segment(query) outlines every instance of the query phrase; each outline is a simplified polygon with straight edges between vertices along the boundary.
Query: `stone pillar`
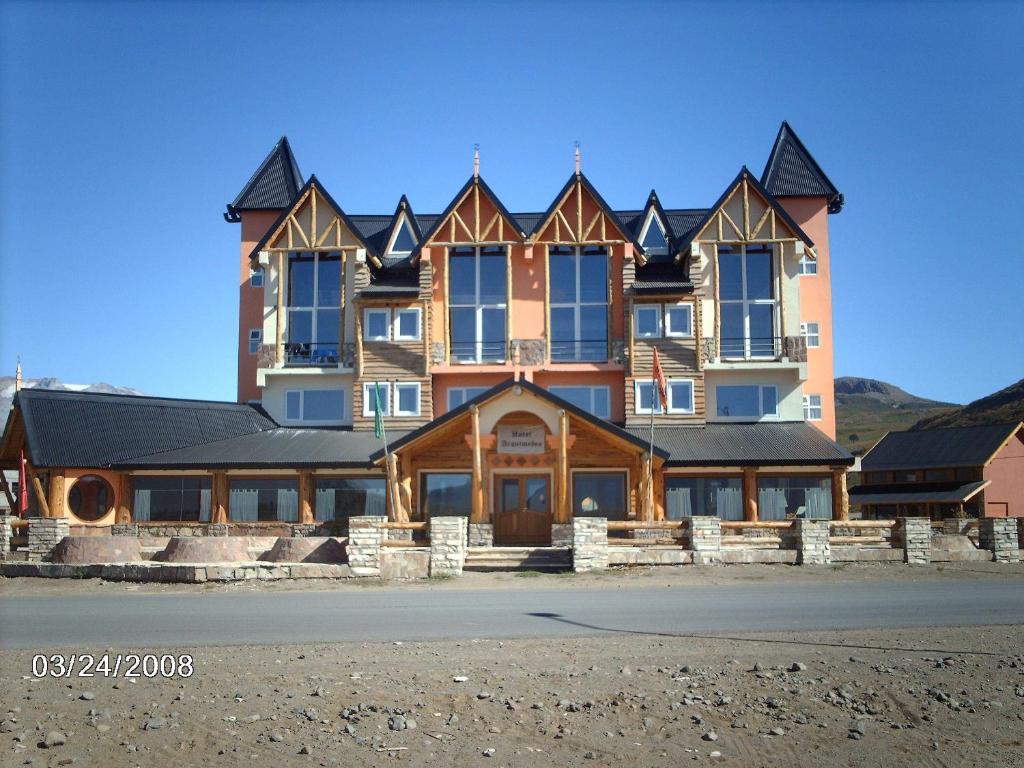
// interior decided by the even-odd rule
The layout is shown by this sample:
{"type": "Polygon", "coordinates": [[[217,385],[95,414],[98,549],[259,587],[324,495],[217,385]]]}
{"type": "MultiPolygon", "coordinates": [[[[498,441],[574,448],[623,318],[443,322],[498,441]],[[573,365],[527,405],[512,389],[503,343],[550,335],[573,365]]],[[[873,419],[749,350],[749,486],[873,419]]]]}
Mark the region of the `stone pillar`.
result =
{"type": "Polygon", "coordinates": [[[689,532],[694,564],[712,564],[721,562],[721,521],[718,517],[698,516],[690,517],[689,532]]]}
{"type": "Polygon", "coordinates": [[[831,562],[831,557],[829,535],[829,524],[828,520],[808,519],[794,519],[791,528],[797,551],[797,563],[801,565],[824,565],[831,562]]]}
{"type": "Polygon", "coordinates": [[[993,561],[1003,563],[1015,563],[1020,562],[1020,555],[1017,525],[1017,520],[1013,518],[991,518],[985,517],[979,519],[979,547],[993,551],[993,561]]]}
{"type": "Polygon", "coordinates": [[[431,577],[440,576],[458,576],[462,574],[466,558],[468,521],[466,517],[458,516],[430,517],[430,559],[429,572],[431,577]]]}
{"type": "Polygon", "coordinates": [[[602,517],[574,517],[572,525],[573,539],[573,568],[576,573],[607,569],[609,563],[607,519],[602,517]]]}
{"type": "Polygon", "coordinates": [[[469,523],[468,528],[468,538],[470,547],[493,547],[493,524],[489,523],[469,523]]]}
{"type": "Polygon", "coordinates": [[[355,516],[349,518],[349,530],[347,550],[350,569],[353,575],[360,576],[379,577],[381,572],[381,551],[384,531],[383,525],[388,518],[381,516],[355,516]]]}
{"type": "Polygon", "coordinates": [[[29,518],[28,543],[28,560],[34,562],[45,562],[49,561],[53,549],[63,538],[69,536],[69,522],[67,518],[29,518]]]}
{"type": "Polygon", "coordinates": [[[0,561],[9,559],[9,555],[12,550],[11,543],[11,538],[15,535],[14,530],[13,523],[19,519],[15,516],[4,515],[0,517],[0,561]]]}
{"type": "Polygon", "coordinates": [[[573,548],[573,524],[553,523],[551,533],[551,546],[561,548],[573,548]]]}
{"type": "Polygon", "coordinates": [[[898,519],[898,528],[904,550],[904,563],[918,565],[931,563],[931,523],[929,518],[917,517],[903,517],[898,519]]]}

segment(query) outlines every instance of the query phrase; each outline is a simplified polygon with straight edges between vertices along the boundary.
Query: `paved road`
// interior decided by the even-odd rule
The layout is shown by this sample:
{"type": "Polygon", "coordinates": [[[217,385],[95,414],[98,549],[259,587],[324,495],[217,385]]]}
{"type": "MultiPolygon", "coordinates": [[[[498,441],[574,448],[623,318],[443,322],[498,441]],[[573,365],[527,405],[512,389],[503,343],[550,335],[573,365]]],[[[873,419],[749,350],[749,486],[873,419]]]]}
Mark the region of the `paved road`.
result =
{"type": "Polygon", "coordinates": [[[1024,589],[1020,581],[958,581],[946,580],[667,587],[466,589],[368,588],[364,591],[317,592],[112,594],[0,598],[0,648],[82,647],[95,650],[110,647],[144,649],[179,646],[357,641],[454,639],[475,637],[576,636],[634,632],[678,634],[712,632],[812,630],[1024,623],[1024,589]]]}

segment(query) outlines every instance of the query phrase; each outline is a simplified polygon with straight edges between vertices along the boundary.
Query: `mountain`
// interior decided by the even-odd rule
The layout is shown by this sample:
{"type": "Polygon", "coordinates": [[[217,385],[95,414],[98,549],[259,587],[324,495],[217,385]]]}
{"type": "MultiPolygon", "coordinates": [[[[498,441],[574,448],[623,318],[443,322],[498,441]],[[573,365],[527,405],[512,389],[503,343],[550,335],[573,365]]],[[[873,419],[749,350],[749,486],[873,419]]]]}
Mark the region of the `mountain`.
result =
{"type": "Polygon", "coordinates": [[[917,429],[1017,422],[1024,421],[1024,379],[995,393],[979,399],[947,413],[924,417],[913,425],[911,429],[917,429]]]}
{"type": "Polygon", "coordinates": [[[957,408],[956,404],[941,402],[915,396],[896,386],[879,380],[854,377],[840,377],[835,380],[837,427],[837,442],[855,454],[862,454],[888,431],[909,429],[923,419],[945,414],[957,408]]]}
{"type": "MultiPolygon", "coordinates": [[[[23,379],[23,388],[34,388],[64,391],[75,391],[97,393],[140,395],[144,393],[129,387],[119,387],[102,382],[93,384],[67,384],[54,377],[36,379],[23,379]]],[[[0,421],[6,421],[15,392],[15,376],[0,376],[0,421]]]]}

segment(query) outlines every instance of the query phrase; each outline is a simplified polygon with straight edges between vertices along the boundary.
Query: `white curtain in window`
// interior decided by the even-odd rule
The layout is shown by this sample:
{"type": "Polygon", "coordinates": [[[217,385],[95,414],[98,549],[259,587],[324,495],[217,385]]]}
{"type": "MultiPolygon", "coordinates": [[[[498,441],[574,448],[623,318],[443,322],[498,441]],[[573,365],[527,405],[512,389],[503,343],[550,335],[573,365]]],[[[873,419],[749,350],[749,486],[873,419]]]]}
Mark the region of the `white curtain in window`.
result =
{"type": "Polygon", "coordinates": [[[200,489],[200,501],[199,520],[203,522],[209,522],[211,513],[211,488],[200,489]]]}
{"type": "Polygon", "coordinates": [[[367,492],[365,496],[365,501],[363,514],[369,516],[386,516],[386,511],[385,494],[379,493],[367,492]]]}
{"type": "Polygon", "coordinates": [[[787,506],[785,490],[780,488],[763,488],[759,490],[758,513],[759,520],[781,520],[785,519],[787,506]]]}
{"type": "Polygon", "coordinates": [[[324,521],[333,520],[335,516],[335,488],[316,488],[315,517],[317,521],[324,521]]]}
{"type": "Polygon", "coordinates": [[[691,488],[679,487],[677,488],[669,488],[666,493],[667,497],[667,511],[669,519],[680,519],[692,517],[691,488]]]}
{"type": "Polygon", "coordinates": [[[830,519],[832,510],[832,502],[830,489],[820,488],[808,488],[806,491],[806,510],[805,517],[812,519],[830,519]]]}
{"type": "Polygon", "coordinates": [[[230,489],[229,511],[230,519],[239,522],[253,522],[258,520],[258,491],[254,489],[234,488],[230,489]]]}
{"type": "Polygon", "coordinates": [[[277,520],[283,522],[297,522],[298,518],[298,493],[296,489],[284,488],[280,488],[277,494],[277,520]]]}
{"type": "Polygon", "coordinates": [[[738,488],[721,487],[716,490],[716,505],[719,517],[724,520],[742,520],[742,490],[738,488]]]}
{"type": "Polygon", "coordinates": [[[147,490],[134,490],[133,515],[135,522],[142,521],[150,521],[151,491],[147,490]]]}

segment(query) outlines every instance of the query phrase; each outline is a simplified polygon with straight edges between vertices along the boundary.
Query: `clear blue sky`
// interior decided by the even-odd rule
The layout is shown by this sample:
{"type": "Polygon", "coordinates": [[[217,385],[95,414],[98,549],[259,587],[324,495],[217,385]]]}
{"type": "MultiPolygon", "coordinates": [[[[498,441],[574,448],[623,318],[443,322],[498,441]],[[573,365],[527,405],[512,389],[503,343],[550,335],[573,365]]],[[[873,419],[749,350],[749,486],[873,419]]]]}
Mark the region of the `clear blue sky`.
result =
{"type": "Polygon", "coordinates": [[[316,173],[348,213],[391,212],[403,192],[422,213],[442,210],[471,172],[471,146],[481,144],[483,174],[511,210],[544,210],[571,171],[573,140],[581,141],[584,170],[613,207],[640,207],[653,186],[667,207],[710,206],[743,163],[760,173],[781,120],[788,119],[847,198],[845,211],[831,218],[837,373],[882,378],[923,396],[964,402],[1024,377],[1022,205],[1024,113],[1024,5],[1011,3],[685,5],[680,3],[392,4],[3,3],[0,12],[0,204],[0,371],[11,372],[20,353],[28,376],[54,375],[71,382],[109,381],[155,394],[233,399],[235,390],[238,230],[220,215],[280,135],[288,134],[304,174],[316,173]]]}

